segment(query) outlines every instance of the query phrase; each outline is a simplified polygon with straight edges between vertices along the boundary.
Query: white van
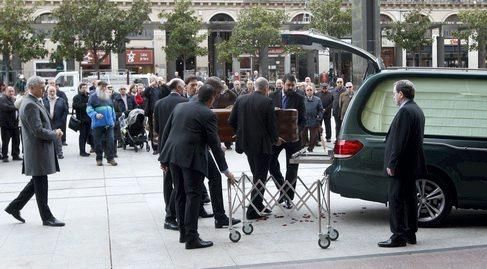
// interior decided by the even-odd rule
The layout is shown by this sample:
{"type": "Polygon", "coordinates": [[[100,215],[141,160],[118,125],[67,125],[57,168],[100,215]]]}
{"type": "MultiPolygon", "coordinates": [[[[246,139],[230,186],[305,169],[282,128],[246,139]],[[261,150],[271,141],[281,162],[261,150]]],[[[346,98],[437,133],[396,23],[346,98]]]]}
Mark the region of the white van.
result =
{"type": "MultiPolygon", "coordinates": [[[[69,71],[65,72],[59,72],[54,79],[57,85],[59,85],[59,90],[63,91],[66,94],[70,107],[72,104],[73,97],[78,94],[78,87],[81,82],[86,82],[90,86],[92,81],[99,79],[96,75],[94,75],[83,78],[80,77],[80,73],[76,71],[69,71]]],[[[121,87],[127,85],[127,74],[117,73],[100,73],[100,80],[106,81],[109,84],[113,86],[116,91],[121,87]]],[[[141,81],[145,86],[148,86],[149,82],[150,75],[146,74],[129,74],[129,82],[131,83],[137,79],[141,81]]]]}

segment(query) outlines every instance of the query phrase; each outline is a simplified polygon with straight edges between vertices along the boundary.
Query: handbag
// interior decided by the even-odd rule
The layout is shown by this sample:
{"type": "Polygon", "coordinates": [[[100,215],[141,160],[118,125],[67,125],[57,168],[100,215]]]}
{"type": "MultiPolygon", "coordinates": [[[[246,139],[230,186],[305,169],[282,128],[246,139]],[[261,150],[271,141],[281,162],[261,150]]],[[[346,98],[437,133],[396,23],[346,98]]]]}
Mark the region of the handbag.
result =
{"type": "Polygon", "coordinates": [[[69,121],[68,126],[68,127],[76,132],[80,130],[81,126],[81,122],[78,118],[77,120],[75,113],[74,115],[74,108],[72,111],[72,114],[69,121]]]}

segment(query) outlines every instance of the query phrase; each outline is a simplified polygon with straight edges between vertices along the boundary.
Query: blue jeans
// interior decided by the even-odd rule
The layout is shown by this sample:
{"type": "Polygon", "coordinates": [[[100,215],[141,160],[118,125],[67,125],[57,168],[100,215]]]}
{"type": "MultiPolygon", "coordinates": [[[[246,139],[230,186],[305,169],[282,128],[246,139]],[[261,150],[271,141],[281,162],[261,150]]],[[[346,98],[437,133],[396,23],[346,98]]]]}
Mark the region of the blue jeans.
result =
{"type": "Polygon", "coordinates": [[[106,154],[108,155],[106,157],[108,161],[115,159],[114,158],[114,128],[112,127],[98,127],[93,129],[93,133],[92,133],[95,146],[96,160],[102,160],[105,146],[106,145],[107,150],[106,154]]]}

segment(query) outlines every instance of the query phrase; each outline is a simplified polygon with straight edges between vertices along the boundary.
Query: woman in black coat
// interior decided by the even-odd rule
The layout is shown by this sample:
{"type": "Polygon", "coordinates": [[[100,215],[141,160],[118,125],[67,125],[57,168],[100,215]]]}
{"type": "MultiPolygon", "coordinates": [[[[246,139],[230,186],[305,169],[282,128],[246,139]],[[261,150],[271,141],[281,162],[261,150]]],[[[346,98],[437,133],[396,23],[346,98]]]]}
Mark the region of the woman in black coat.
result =
{"type": "Polygon", "coordinates": [[[73,109],[75,113],[77,119],[80,120],[81,124],[79,132],[79,146],[80,156],[87,157],[91,155],[86,152],[86,146],[87,142],[93,149],[93,144],[91,134],[91,119],[88,115],[86,111],[88,101],[89,97],[88,92],[88,87],[86,83],[81,83],[78,88],[78,94],[73,99],[73,109]]]}

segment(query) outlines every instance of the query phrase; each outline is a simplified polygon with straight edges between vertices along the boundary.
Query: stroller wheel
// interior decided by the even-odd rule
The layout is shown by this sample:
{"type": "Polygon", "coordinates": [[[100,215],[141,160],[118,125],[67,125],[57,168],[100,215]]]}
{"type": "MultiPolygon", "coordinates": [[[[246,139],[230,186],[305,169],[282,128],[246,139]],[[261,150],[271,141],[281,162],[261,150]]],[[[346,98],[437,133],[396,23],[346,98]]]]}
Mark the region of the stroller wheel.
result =
{"type": "Polygon", "coordinates": [[[148,144],[146,146],[146,151],[149,152],[150,150],[150,148],[148,144]]]}
{"type": "Polygon", "coordinates": [[[138,152],[138,147],[136,145],[134,148],[135,153],[136,152],[138,152]]]}
{"type": "Polygon", "coordinates": [[[122,146],[123,150],[126,150],[126,145],[124,141],[122,141],[122,146]]]}

